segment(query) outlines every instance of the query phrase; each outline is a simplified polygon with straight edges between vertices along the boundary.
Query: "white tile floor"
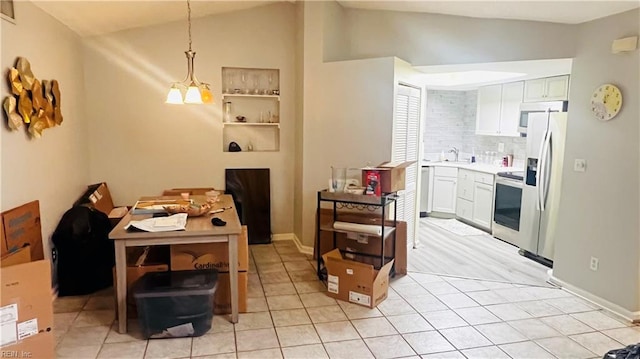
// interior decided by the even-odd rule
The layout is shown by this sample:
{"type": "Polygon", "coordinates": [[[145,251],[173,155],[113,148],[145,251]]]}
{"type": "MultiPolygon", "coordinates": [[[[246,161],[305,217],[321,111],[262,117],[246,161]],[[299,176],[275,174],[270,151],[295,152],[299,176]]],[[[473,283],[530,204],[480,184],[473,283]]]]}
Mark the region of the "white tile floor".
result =
{"type": "Polygon", "coordinates": [[[129,334],[118,334],[114,315],[113,291],[106,290],[90,296],[58,298],[54,305],[54,331],[57,343],[57,357],[65,358],[350,358],[567,358],[601,358],[606,351],[640,342],[640,329],[560,289],[547,288],[415,273],[392,280],[389,297],[374,310],[329,298],[324,294],[325,288],[316,278],[313,261],[298,252],[293,242],[283,241],[269,245],[251,246],[248,313],[242,313],[237,325],[229,323],[226,316],[215,316],[211,331],[201,337],[170,339],[142,340],[137,322],[131,320],[129,334]]]}

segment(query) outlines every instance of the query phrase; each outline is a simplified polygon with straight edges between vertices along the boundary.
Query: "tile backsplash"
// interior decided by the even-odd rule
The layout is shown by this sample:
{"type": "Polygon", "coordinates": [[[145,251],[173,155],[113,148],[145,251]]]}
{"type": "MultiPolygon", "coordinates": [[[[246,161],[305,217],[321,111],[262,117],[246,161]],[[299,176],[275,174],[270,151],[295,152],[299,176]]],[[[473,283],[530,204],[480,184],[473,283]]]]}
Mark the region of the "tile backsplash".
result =
{"type": "Polygon", "coordinates": [[[475,135],[477,103],[477,91],[455,91],[427,90],[426,122],[424,128],[424,159],[437,160],[443,150],[447,159],[454,160],[454,154],[447,152],[453,147],[460,149],[459,160],[469,159],[473,150],[478,157],[486,151],[495,151],[498,156],[513,154],[515,160],[519,162],[524,160],[526,147],[526,138],[514,137],[475,135]],[[504,143],[504,152],[498,153],[498,143],[504,143]]]}

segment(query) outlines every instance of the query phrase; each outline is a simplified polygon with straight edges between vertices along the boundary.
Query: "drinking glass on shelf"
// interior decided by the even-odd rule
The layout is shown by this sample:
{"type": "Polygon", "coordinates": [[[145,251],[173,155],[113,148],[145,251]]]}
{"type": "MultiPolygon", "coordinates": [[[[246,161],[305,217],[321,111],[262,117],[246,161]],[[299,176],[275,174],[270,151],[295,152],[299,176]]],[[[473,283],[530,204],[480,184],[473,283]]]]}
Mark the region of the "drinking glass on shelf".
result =
{"type": "Polygon", "coordinates": [[[248,88],[246,83],[247,79],[247,75],[245,71],[242,71],[240,75],[240,79],[242,83],[242,89],[244,94],[248,94],[249,92],[249,88],[248,88]]]}
{"type": "Polygon", "coordinates": [[[259,76],[258,74],[254,74],[253,77],[253,94],[257,95],[260,93],[259,86],[260,81],[259,80],[259,76]]]}
{"type": "Polygon", "coordinates": [[[268,75],[268,92],[269,94],[273,94],[273,72],[269,72],[268,75]]]}
{"type": "Polygon", "coordinates": [[[231,71],[227,71],[225,75],[225,82],[226,86],[224,90],[224,93],[229,94],[234,92],[233,83],[233,75],[234,75],[231,71]]]}

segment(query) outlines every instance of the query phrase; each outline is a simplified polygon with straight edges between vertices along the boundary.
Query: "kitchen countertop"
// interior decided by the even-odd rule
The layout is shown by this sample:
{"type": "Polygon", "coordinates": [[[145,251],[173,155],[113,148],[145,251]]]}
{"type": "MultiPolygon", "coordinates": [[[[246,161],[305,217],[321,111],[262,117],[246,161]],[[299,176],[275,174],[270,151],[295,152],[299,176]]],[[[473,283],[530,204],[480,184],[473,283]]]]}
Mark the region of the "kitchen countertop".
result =
{"type": "Polygon", "coordinates": [[[520,167],[505,167],[487,164],[485,163],[454,162],[447,161],[422,161],[422,167],[452,167],[465,169],[475,171],[493,174],[495,175],[496,173],[501,172],[524,171],[524,169],[520,167]]]}

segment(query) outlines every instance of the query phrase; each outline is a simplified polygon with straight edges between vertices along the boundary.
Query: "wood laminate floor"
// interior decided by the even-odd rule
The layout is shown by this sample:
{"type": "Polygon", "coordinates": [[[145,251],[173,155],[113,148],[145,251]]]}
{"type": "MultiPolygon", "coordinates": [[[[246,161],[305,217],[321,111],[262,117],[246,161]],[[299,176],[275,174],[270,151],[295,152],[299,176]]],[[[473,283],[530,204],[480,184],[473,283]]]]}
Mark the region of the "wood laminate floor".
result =
{"type": "Polygon", "coordinates": [[[438,219],[426,218],[420,218],[419,228],[420,246],[416,249],[408,249],[408,268],[410,272],[430,273],[504,282],[545,286],[551,286],[546,281],[549,268],[522,256],[518,254],[518,248],[495,238],[484,232],[479,235],[458,235],[434,224],[438,219]]]}

